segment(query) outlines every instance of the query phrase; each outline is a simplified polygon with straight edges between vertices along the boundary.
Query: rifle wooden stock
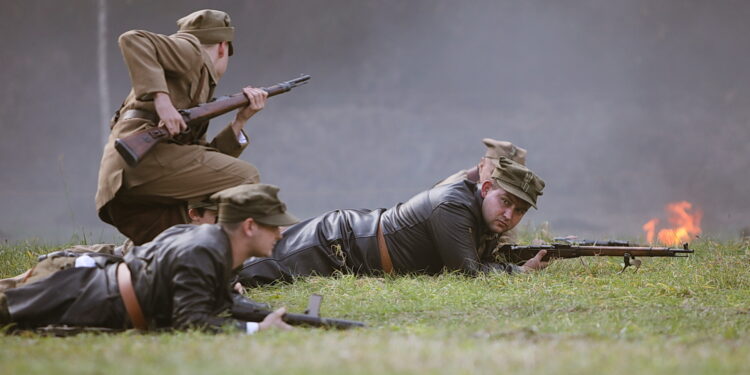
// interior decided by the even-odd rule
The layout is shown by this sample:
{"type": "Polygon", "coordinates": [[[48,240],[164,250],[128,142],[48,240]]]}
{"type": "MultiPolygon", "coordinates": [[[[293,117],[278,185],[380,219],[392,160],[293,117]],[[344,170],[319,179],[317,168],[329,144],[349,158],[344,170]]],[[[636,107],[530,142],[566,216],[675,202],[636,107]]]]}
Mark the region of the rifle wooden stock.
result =
{"type": "MultiPolygon", "coordinates": [[[[115,140],[115,148],[129,166],[135,167],[150,150],[156,145],[171,138],[168,131],[162,126],[143,130],[115,140]]],[[[208,120],[248,105],[249,101],[242,91],[235,94],[218,98],[214,101],[206,103],[188,109],[178,110],[189,129],[198,126],[208,120]]],[[[269,98],[289,91],[293,88],[306,83],[310,80],[310,75],[303,75],[297,78],[268,87],[262,89],[268,93],[269,98]]]]}
{"type": "Polygon", "coordinates": [[[630,246],[582,246],[566,244],[556,244],[532,246],[505,245],[500,247],[499,253],[506,257],[507,260],[513,262],[521,262],[532,258],[541,250],[546,250],[547,254],[541,259],[545,261],[558,258],[573,258],[585,256],[618,256],[631,258],[642,257],[685,257],[694,251],[688,248],[688,244],[685,243],[682,248],[656,247],[630,246]]]}

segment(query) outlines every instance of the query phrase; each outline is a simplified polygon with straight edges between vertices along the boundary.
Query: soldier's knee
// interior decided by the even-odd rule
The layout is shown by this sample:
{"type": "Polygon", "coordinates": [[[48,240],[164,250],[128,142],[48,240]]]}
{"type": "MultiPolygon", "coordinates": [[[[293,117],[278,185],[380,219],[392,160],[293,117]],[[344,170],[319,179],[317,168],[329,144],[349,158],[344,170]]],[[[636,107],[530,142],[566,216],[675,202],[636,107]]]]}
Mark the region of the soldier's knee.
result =
{"type": "Polygon", "coordinates": [[[260,176],[259,171],[256,167],[249,163],[243,162],[240,166],[239,171],[239,175],[242,180],[242,184],[254,184],[260,182],[260,176]]]}

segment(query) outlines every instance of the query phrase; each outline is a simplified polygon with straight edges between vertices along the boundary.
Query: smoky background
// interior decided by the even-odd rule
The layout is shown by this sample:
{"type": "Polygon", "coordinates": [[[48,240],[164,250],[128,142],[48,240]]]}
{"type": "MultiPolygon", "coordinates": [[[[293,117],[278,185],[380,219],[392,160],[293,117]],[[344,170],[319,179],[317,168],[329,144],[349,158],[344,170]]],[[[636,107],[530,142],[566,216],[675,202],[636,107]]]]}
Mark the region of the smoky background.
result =
{"type": "MultiPolygon", "coordinates": [[[[29,0],[0,2],[2,46],[0,50],[0,198],[0,240],[15,241],[36,237],[50,242],[86,239],[87,243],[117,241],[117,231],[98,220],[94,207],[98,168],[107,127],[102,117],[113,114],[130,89],[128,75],[117,46],[117,36],[130,29],[143,29],[166,34],[176,31],[175,20],[197,9],[212,8],[228,11],[237,30],[234,54],[215,94],[237,93],[244,85],[266,86],[304,73],[312,75],[311,83],[272,100],[245,128],[252,142],[241,158],[258,166],[263,182],[278,185],[291,212],[304,219],[331,209],[392,207],[454,172],[475,165],[483,154],[482,137],[508,140],[529,150],[527,164],[548,183],[537,212],[532,210],[524,221],[536,225],[547,222],[555,235],[643,237],[641,226],[652,217],[664,217],[665,204],[684,199],[703,209],[703,233],[713,236],[737,235],[740,228],[750,225],[750,84],[750,3],[744,1],[646,0],[612,1],[462,1],[440,0],[383,1],[363,0],[249,1],[185,1],[29,0]]],[[[212,122],[213,135],[231,118],[227,115],[212,122]]]]}

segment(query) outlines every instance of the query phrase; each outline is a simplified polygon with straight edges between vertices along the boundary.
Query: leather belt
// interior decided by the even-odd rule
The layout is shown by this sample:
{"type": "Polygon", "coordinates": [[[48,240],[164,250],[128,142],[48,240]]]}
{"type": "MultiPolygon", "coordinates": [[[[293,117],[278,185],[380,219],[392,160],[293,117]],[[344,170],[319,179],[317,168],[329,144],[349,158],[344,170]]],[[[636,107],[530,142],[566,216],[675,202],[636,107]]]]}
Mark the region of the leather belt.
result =
{"type": "Polygon", "coordinates": [[[158,124],[160,118],[155,113],[147,111],[135,109],[129,109],[122,113],[119,117],[118,121],[121,121],[134,118],[144,119],[150,121],[155,124],[158,124]]]}
{"type": "Polygon", "coordinates": [[[131,274],[126,262],[118,263],[116,275],[119,291],[129,318],[134,327],[140,330],[147,330],[148,327],[146,323],[145,319],[133,288],[131,274]]]}
{"type": "Polygon", "coordinates": [[[392,263],[387,246],[383,233],[382,224],[378,222],[377,237],[377,242],[380,255],[381,265],[383,271],[388,274],[393,274],[393,268],[392,263]]]}

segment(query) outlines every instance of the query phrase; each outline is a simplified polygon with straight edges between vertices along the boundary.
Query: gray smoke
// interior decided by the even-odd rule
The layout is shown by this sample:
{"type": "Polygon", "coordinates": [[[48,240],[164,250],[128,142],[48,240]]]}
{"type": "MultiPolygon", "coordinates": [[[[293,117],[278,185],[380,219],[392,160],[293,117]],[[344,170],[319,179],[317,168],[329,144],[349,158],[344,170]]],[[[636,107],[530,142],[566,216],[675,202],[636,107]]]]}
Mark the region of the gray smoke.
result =
{"type": "MultiPolygon", "coordinates": [[[[275,99],[247,125],[252,144],[241,157],[259,167],[263,181],[282,187],[282,196],[297,216],[308,217],[334,208],[391,207],[453,172],[474,165],[484,152],[480,140],[485,137],[509,140],[529,150],[528,165],[546,180],[548,188],[540,199],[540,210],[529,214],[527,222],[549,222],[553,233],[601,237],[642,235],[641,225],[654,216],[664,218],[664,204],[685,199],[704,210],[703,229],[707,235],[733,234],[750,223],[750,156],[750,38],[750,3],[737,1],[488,1],[379,1],[311,0],[302,2],[216,1],[209,6],[229,12],[238,30],[234,56],[216,94],[236,93],[244,84],[267,85],[305,73],[313,75],[312,83],[275,99]]],[[[88,241],[113,241],[116,231],[97,220],[93,201],[102,146],[98,73],[97,0],[59,1],[0,2],[4,17],[0,103],[0,192],[5,213],[0,220],[0,237],[13,241],[35,236],[48,241],[62,241],[85,234],[88,241]]],[[[107,1],[109,106],[114,112],[129,90],[129,79],[115,42],[119,33],[136,28],[171,34],[179,17],[207,5],[202,1],[107,1]]],[[[226,117],[213,121],[214,134],[230,119],[226,117]]]]}

